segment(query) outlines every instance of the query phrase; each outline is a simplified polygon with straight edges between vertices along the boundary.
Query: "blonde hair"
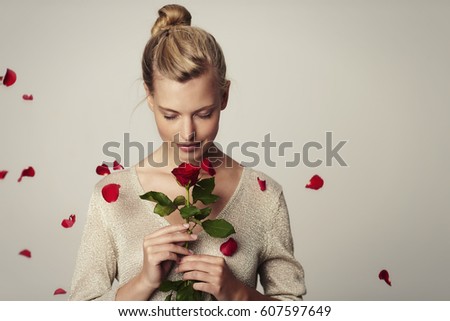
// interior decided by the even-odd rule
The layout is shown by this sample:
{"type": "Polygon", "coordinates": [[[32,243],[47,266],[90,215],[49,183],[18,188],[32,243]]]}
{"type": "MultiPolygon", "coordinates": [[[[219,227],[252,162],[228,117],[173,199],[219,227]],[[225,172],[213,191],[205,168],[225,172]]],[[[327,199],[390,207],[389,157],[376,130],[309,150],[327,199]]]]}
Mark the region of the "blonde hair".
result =
{"type": "Polygon", "coordinates": [[[151,29],[151,38],[147,43],[143,55],[142,60],[143,80],[152,95],[154,91],[154,76],[156,71],[164,77],[180,82],[184,82],[202,75],[212,67],[216,75],[219,89],[225,90],[227,85],[226,74],[226,65],[224,56],[221,48],[212,35],[200,28],[191,26],[191,15],[187,9],[179,5],[166,5],[158,11],[159,16],[151,29]]]}

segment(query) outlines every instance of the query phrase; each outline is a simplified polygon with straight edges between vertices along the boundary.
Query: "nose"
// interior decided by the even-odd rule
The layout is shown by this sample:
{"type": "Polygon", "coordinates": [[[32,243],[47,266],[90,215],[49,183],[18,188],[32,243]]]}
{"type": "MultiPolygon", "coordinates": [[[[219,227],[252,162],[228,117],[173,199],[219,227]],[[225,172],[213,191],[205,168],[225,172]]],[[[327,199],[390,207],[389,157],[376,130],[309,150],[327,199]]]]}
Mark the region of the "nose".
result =
{"type": "Polygon", "coordinates": [[[195,137],[195,126],[193,121],[191,117],[187,117],[183,119],[182,123],[182,127],[180,131],[181,141],[187,142],[194,141],[195,137]]]}

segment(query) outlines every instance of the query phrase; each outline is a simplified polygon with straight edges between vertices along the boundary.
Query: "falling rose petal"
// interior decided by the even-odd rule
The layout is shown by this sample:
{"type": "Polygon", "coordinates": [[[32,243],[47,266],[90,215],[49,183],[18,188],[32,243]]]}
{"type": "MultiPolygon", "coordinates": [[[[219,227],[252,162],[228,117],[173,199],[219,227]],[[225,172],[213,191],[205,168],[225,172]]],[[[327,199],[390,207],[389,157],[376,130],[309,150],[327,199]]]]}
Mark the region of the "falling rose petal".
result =
{"type": "Polygon", "coordinates": [[[238,247],[238,244],[232,237],[225,242],[221,244],[220,249],[221,253],[226,256],[232,256],[236,251],[238,247]]]}
{"type": "Polygon", "coordinates": [[[35,172],[34,168],[30,166],[31,167],[27,167],[29,168],[23,170],[21,175],[18,180],[18,182],[21,182],[22,178],[25,177],[33,177],[35,176],[35,172]]]}
{"type": "Polygon", "coordinates": [[[25,94],[22,96],[23,100],[27,100],[30,101],[34,99],[33,96],[34,95],[29,95],[25,94]]]}
{"type": "Polygon", "coordinates": [[[384,280],[389,286],[391,286],[391,282],[389,278],[389,274],[387,270],[381,270],[379,273],[379,278],[380,280],[384,280]]]}
{"type": "Polygon", "coordinates": [[[13,85],[16,81],[17,80],[17,76],[15,72],[12,70],[7,68],[6,73],[3,79],[3,84],[8,87],[13,85]]]}
{"type": "Polygon", "coordinates": [[[109,185],[105,185],[102,189],[102,195],[106,202],[111,203],[117,201],[117,200],[119,196],[119,189],[121,186],[117,184],[107,184],[109,185]]]}
{"type": "Polygon", "coordinates": [[[4,170],[2,171],[0,171],[0,179],[4,179],[6,176],[8,172],[9,171],[4,170]]]}
{"type": "Polygon", "coordinates": [[[323,187],[324,183],[323,179],[318,175],[314,175],[310,180],[308,184],[304,187],[312,189],[317,190],[323,187]]]}
{"type": "Polygon", "coordinates": [[[213,176],[217,173],[216,172],[211,163],[209,159],[208,158],[204,158],[201,163],[201,168],[205,171],[211,176],[213,176]]]}
{"type": "Polygon", "coordinates": [[[116,161],[118,160],[115,160],[113,164],[113,169],[116,170],[120,170],[125,168],[116,161]]]}
{"type": "Polygon", "coordinates": [[[97,174],[103,176],[109,175],[110,173],[110,171],[107,165],[105,164],[101,164],[103,165],[97,166],[96,171],[97,174]]]}
{"type": "Polygon", "coordinates": [[[65,289],[59,288],[54,291],[54,295],[60,295],[68,293],[64,290],[65,289]]]}
{"type": "Polygon", "coordinates": [[[257,178],[261,191],[265,191],[266,189],[266,180],[261,180],[258,176],[257,178]]]}
{"type": "Polygon", "coordinates": [[[61,224],[63,226],[61,227],[67,228],[71,228],[74,224],[76,220],[76,216],[73,214],[69,216],[69,219],[64,219],[61,224]]]}
{"type": "Polygon", "coordinates": [[[22,250],[20,253],[19,251],[19,255],[25,256],[26,257],[31,258],[31,252],[27,249],[22,250]]]}

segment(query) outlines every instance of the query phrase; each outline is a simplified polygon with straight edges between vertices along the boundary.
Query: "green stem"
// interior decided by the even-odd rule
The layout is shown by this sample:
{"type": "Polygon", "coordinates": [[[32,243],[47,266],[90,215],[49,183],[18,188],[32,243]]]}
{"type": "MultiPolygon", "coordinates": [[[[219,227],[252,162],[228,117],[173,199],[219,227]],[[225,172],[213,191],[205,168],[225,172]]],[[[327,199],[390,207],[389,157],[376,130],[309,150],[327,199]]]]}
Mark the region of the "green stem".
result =
{"type": "MultiPolygon", "coordinates": [[[[189,186],[187,186],[185,187],[186,191],[186,200],[185,205],[186,207],[190,207],[190,201],[189,186]]],[[[193,228],[189,228],[187,232],[188,234],[192,234],[193,230],[193,228]]],[[[185,248],[188,249],[189,243],[190,242],[185,242],[185,248]]],[[[189,225],[190,221],[188,217],[186,220],[186,224],[187,222],[189,225]]]]}

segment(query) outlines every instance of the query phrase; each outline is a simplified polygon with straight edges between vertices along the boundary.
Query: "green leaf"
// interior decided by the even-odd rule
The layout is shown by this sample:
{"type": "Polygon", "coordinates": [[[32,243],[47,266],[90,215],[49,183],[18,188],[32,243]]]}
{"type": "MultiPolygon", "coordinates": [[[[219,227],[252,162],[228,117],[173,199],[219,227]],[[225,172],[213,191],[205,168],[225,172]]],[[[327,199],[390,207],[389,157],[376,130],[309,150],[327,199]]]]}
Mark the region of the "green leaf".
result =
{"type": "Polygon", "coordinates": [[[212,177],[207,179],[203,179],[197,182],[192,191],[193,203],[197,203],[195,202],[200,201],[205,205],[210,204],[216,202],[219,197],[216,195],[212,194],[213,188],[214,190],[215,184],[214,177],[212,177]]]}
{"type": "Polygon", "coordinates": [[[186,202],[186,200],[184,196],[180,195],[176,197],[173,202],[176,206],[180,206],[185,204],[186,202]]]}
{"type": "Polygon", "coordinates": [[[167,206],[174,203],[164,194],[165,193],[159,192],[152,191],[145,193],[146,194],[140,196],[141,199],[156,202],[164,206],[167,206]]]}
{"type": "Polygon", "coordinates": [[[207,193],[211,193],[213,190],[215,186],[215,179],[214,177],[210,177],[210,178],[199,180],[196,185],[197,186],[202,189],[206,191],[207,193]]]}
{"type": "Polygon", "coordinates": [[[159,290],[163,292],[174,291],[178,289],[179,285],[181,285],[184,281],[182,280],[176,281],[164,280],[160,285],[159,290]]]}
{"type": "Polygon", "coordinates": [[[194,206],[190,206],[188,207],[187,206],[180,208],[180,210],[181,216],[185,219],[189,218],[189,217],[197,215],[201,213],[199,209],[194,206]]]}
{"type": "Polygon", "coordinates": [[[155,202],[157,203],[154,209],[154,213],[155,213],[163,217],[168,215],[172,213],[177,207],[165,194],[160,192],[151,191],[139,196],[141,199],[150,201],[155,202]]]}
{"type": "Polygon", "coordinates": [[[154,211],[154,212],[162,217],[166,216],[170,214],[177,209],[177,205],[176,207],[175,204],[172,203],[171,205],[165,206],[158,204],[155,206],[154,211]]]}
{"type": "Polygon", "coordinates": [[[184,287],[180,288],[177,293],[176,297],[176,301],[195,301],[194,293],[195,291],[192,286],[194,284],[190,282],[187,282],[184,287]]]}
{"type": "Polygon", "coordinates": [[[203,222],[202,221],[202,226],[206,233],[213,237],[220,238],[225,238],[235,233],[234,227],[228,222],[226,220],[222,219],[217,219],[213,220],[207,220],[203,222]]]}
{"type": "Polygon", "coordinates": [[[166,296],[165,301],[171,301],[172,293],[170,293],[170,294],[166,296]]]}
{"type": "Polygon", "coordinates": [[[195,219],[200,220],[201,220],[207,217],[211,212],[212,208],[208,207],[205,208],[201,209],[200,208],[200,213],[195,215],[195,219]]]}
{"type": "Polygon", "coordinates": [[[196,290],[194,290],[194,294],[193,296],[195,301],[203,301],[204,299],[203,295],[204,293],[200,291],[196,290]]]}

